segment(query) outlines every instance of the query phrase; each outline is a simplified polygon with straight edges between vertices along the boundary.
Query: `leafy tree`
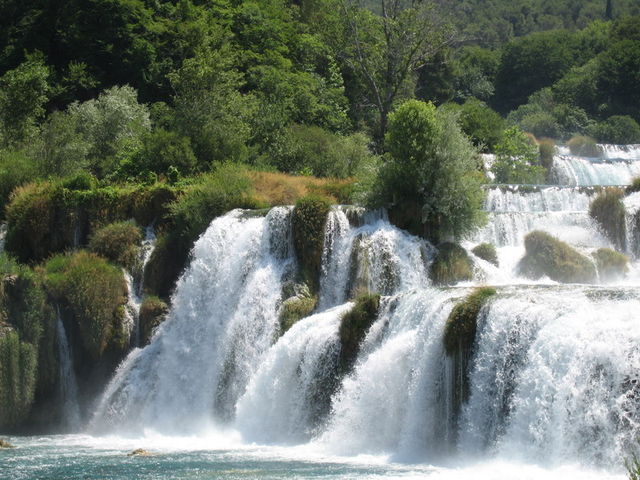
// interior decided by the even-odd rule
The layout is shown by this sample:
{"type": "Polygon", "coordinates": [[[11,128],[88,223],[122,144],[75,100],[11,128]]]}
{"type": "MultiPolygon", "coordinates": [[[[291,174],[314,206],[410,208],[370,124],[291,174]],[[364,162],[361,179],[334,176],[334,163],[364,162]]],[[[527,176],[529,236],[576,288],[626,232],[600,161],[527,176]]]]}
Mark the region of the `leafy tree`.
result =
{"type": "Polygon", "coordinates": [[[631,116],[610,116],[607,120],[594,125],[590,130],[590,134],[595,137],[598,141],[603,143],[626,144],[640,143],[640,125],[631,116]]]}
{"type": "Polygon", "coordinates": [[[492,151],[501,138],[504,127],[504,121],[500,115],[484,103],[477,99],[470,98],[460,107],[459,116],[459,123],[463,132],[469,136],[475,146],[479,147],[485,151],[492,151]]]}
{"type": "Polygon", "coordinates": [[[528,184],[538,183],[543,182],[546,174],[544,167],[538,165],[538,150],[526,134],[516,127],[511,127],[504,132],[503,139],[498,144],[495,149],[496,157],[491,169],[497,183],[528,184]]]}
{"type": "Polygon", "coordinates": [[[484,193],[481,187],[483,180],[477,169],[477,151],[457,125],[456,116],[445,109],[437,110],[431,103],[409,100],[401,105],[390,117],[389,128],[386,138],[387,157],[379,172],[378,182],[374,190],[373,204],[391,206],[391,216],[400,224],[424,235],[435,243],[452,236],[460,237],[480,224],[484,219],[482,209],[484,193]]]}

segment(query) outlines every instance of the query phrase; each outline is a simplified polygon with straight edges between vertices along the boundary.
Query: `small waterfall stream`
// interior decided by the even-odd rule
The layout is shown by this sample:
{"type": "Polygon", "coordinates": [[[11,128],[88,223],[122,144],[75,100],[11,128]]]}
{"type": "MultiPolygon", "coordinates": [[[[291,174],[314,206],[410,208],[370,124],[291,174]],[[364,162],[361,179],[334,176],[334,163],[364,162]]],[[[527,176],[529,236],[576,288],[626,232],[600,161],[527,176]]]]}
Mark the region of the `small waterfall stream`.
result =
{"type": "Polygon", "coordinates": [[[57,313],[56,331],[57,337],[59,372],[59,389],[62,417],[62,428],[66,431],[77,431],[81,425],[81,418],[78,400],[78,388],[73,363],[73,355],[69,344],[59,307],[57,313]]]}

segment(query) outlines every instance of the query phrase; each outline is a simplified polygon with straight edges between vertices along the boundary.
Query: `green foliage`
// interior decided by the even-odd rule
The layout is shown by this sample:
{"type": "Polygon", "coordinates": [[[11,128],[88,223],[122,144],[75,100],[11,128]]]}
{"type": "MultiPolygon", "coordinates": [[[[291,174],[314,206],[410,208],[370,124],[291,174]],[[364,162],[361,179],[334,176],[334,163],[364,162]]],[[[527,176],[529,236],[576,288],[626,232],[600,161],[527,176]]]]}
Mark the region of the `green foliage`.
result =
{"type": "Polygon", "coordinates": [[[169,308],[167,304],[157,296],[145,296],[140,307],[139,317],[140,339],[141,345],[145,345],[149,343],[156,329],[164,320],[169,311],[169,308]]]}
{"type": "Polygon", "coordinates": [[[450,355],[457,351],[470,351],[473,347],[476,334],[478,316],[480,311],[489,299],[497,293],[495,288],[489,287],[478,288],[461,302],[457,304],[452,310],[445,325],[443,340],[446,352],[450,355]]]}
{"type": "Polygon", "coordinates": [[[625,192],[621,189],[617,188],[607,188],[600,193],[591,203],[589,209],[589,214],[595,221],[601,230],[617,249],[625,252],[626,246],[626,211],[622,201],[625,192]]]}
{"type": "Polygon", "coordinates": [[[464,248],[454,243],[447,242],[439,245],[437,254],[430,266],[430,278],[435,285],[452,285],[462,281],[468,281],[473,279],[473,263],[471,259],[464,248]]]}
{"type": "Polygon", "coordinates": [[[4,216],[4,207],[9,201],[10,196],[14,189],[31,181],[38,176],[39,170],[34,161],[23,151],[0,150],[0,216],[4,216]]]}
{"type": "Polygon", "coordinates": [[[499,264],[496,250],[495,246],[489,243],[481,243],[472,249],[472,253],[478,257],[486,261],[491,263],[497,267],[499,264]]]}
{"type": "Polygon", "coordinates": [[[290,296],[283,303],[281,308],[279,317],[280,327],[280,333],[283,334],[299,320],[309,315],[315,309],[318,299],[317,295],[313,295],[306,284],[294,287],[294,294],[290,296]]]}
{"type": "Polygon", "coordinates": [[[502,139],[495,149],[496,155],[496,159],[490,170],[494,173],[496,183],[505,183],[528,184],[542,183],[546,175],[544,167],[538,165],[539,156],[536,148],[528,137],[518,127],[511,127],[505,131],[502,139]]]}
{"type": "Polygon", "coordinates": [[[377,318],[380,305],[380,295],[376,294],[365,294],[356,298],[354,307],[342,317],[339,330],[339,336],[341,344],[340,357],[340,367],[342,372],[348,371],[356,360],[360,345],[368,330],[377,318]]]}
{"type": "Polygon", "coordinates": [[[297,201],[294,211],[292,223],[293,229],[293,240],[303,279],[313,292],[317,292],[320,272],[325,231],[325,226],[330,207],[329,201],[318,196],[306,196],[297,201]]]}
{"type": "Polygon", "coordinates": [[[518,267],[521,273],[525,276],[536,279],[546,275],[553,280],[564,283],[593,283],[596,279],[596,271],[593,262],[567,244],[542,231],[532,231],[525,238],[525,244],[526,254],[521,260],[518,267]]]}
{"type": "Polygon", "coordinates": [[[549,172],[553,164],[553,158],[556,151],[556,147],[555,142],[551,139],[547,138],[543,138],[538,141],[538,148],[539,152],[540,164],[549,172]]]}
{"type": "Polygon", "coordinates": [[[629,267],[629,258],[625,255],[614,250],[606,248],[601,248],[594,252],[593,254],[597,267],[600,281],[609,281],[621,279],[628,273],[629,267]]]}
{"type": "Polygon", "coordinates": [[[640,480],[640,461],[634,453],[630,460],[625,460],[625,465],[628,475],[628,480],[640,480]]]}
{"type": "Polygon", "coordinates": [[[80,335],[82,349],[92,361],[98,360],[109,347],[116,352],[124,351],[129,342],[124,330],[123,319],[127,290],[122,270],[110,264],[99,256],[83,251],[70,255],[60,255],[53,257],[45,264],[46,286],[50,294],[72,320],[80,335]]]}
{"type": "Polygon", "coordinates": [[[460,108],[459,117],[460,126],[463,132],[470,137],[474,145],[480,148],[485,152],[493,151],[498,143],[501,139],[504,128],[504,121],[500,115],[484,103],[474,98],[468,98],[460,108]]]}
{"type": "Polygon", "coordinates": [[[7,71],[0,77],[0,146],[14,146],[22,144],[35,134],[37,122],[44,116],[49,86],[48,82],[49,72],[42,59],[34,56],[29,58],[15,69],[7,71]]]}
{"type": "Polygon", "coordinates": [[[626,193],[628,194],[640,191],[640,177],[636,177],[634,178],[633,178],[631,183],[630,185],[626,187],[626,193]]]}
{"type": "Polygon", "coordinates": [[[624,144],[631,144],[640,143],[640,126],[637,121],[627,115],[618,115],[610,117],[606,120],[595,125],[590,129],[590,133],[601,143],[624,144]]]}
{"type": "Polygon", "coordinates": [[[37,375],[37,352],[35,347],[31,344],[20,340],[19,336],[16,332],[4,328],[0,333],[0,428],[14,427],[26,418],[30,411],[34,398],[37,375]]]}
{"type": "Polygon", "coordinates": [[[461,99],[476,98],[482,101],[488,101],[494,94],[494,87],[495,77],[500,64],[500,52],[496,50],[492,50],[475,46],[465,46],[459,51],[458,64],[458,72],[454,81],[456,88],[456,97],[461,99]]]}
{"type": "Polygon", "coordinates": [[[142,233],[139,227],[130,222],[118,222],[107,225],[96,231],[91,237],[89,244],[89,250],[97,254],[110,261],[122,266],[132,272],[138,260],[139,254],[139,245],[142,239],[142,233]]]}
{"type": "Polygon", "coordinates": [[[470,231],[484,221],[482,206],[484,198],[481,175],[477,169],[477,152],[457,124],[455,115],[445,110],[436,110],[432,104],[412,100],[404,103],[390,118],[386,142],[388,156],[381,168],[369,202],[375,205],[391,207],[391,218],[401,227],[426,236],[433,241],[450,236],[458,237],[470,231]]]}

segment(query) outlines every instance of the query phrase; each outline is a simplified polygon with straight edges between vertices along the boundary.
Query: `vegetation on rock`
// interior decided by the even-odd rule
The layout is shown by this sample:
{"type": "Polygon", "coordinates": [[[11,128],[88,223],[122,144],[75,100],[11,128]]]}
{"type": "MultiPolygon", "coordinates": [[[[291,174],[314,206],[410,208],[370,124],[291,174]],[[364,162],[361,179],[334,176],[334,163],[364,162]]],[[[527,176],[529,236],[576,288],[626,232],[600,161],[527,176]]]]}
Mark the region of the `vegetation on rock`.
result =
{"type": "Polygon", "coordinates": [[[495,246],[489,243],[481,243],[472,249],[472,253],[478,257],[498,267],[499,263],[495,246]]]}
{"type": "Polygon", "coordinates": [[[481,309],[486,303],[489,298],[496,294],[496,289],[491,287],[482,287],[477,289],[454,307],[449,316],[445,325],[445,329],[443,339],[446,351],[449,355],[458,350],[463,350],[468,351],[472,348],[475,339],[477,322],[478,316],[481,309]]]}
{"type": "Polygon", "coordinates": [[[139,316],[140,342],[141,345],[145,345],[149,343],[156,329],[165,319],[169,311],[169,308],[167,304],[157,296],[145,296],[140,307],[139,316]]]}
{"type": "Polygon", "coordinates": [[[606,248],[601,248],[592,254],[595,259],[599,277],[601,281],[609,281],[623,278],[628,273],[629,267],[629,258],[625,255],[614,250],[606,248]]]}
{"type": "Polygon", "coordinates": [[[89,243],[89,250],[103,257],[112,262],[122,266],[130,271],[134,268],[139,256],[139,245],[142,239],[141,229],[131,222],[117,222],[108,225],[96,231],[91,237],[89,243]]]}
{"type": "Polygon", "coordinates": [[[293,214],[292,224],[293,228],[293,240],[303,280],[309,286],[312,293],[317,292],[321,265],[325,231],[325,225],[330,208],[330,204],[325,198],[318,196],[308,196],[300,199],[296,204],[293,214]]]}
{"type": "Polygon", "coordinates": [[[356,298],[354,307],[342,317],[339,330],[339,336],[341,344],[340,357],[340,368],[342,372],[348,371],[351,367],[357,356],[361,343],[364,339],[368,330],[377,318],[380,305],[380,295],[376,294],[364,294],[356,298]]]}
{"type": "Polygon", "coordinates": [[[589,209],[589,214],[595,221],[601,230],[617,249],[623,251],[626,249],[626,211],[622,200],[624,197],[624,190],[617,188],[608,188],[601,191],[591,203],[589,209]]]}
{"type": "Polygon", "coordinates": [[[435,285],[452,285],[462,281],[473,280],[473,262],[464,248],[457,244],[448,242],[439,245],[437,253],[430,267],[430,278],[435,285]]]}
{"type": "Polygon", "coordinates": [[[564,283],[593,283],[596,279],[596,270],[593,262],[570,246],[547,233],[542,231],[532,231],[525,238],[525,244],[526,254],[521,260],[518,267],[520,272],[525,276],[536,279],[545,276],[553,280],[564,283]]]}

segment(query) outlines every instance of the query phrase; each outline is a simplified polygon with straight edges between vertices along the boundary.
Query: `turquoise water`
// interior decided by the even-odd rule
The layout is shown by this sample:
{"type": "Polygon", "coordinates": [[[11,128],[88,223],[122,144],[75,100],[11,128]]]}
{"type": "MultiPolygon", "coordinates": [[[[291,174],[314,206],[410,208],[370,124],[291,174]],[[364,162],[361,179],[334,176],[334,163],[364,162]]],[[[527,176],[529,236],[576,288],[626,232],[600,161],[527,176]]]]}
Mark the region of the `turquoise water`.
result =
{"type": "Polygon", "coordinates": [[[348,458],[323,456],[311,445],[292,447],[267,447],[237,444],[235,438],[229,438],[230,447],[224,448],[225,439],[155,437],[136,439],[112,437],[94,437],[83,435],[64,435],[66,436],[12,437],[8,438],[17,448],[0,451],[0,478],[10,480],[166,480],[243,479],[410,479],[427,478],[435,480],[532,480],[536,479],[553,480],[621,480],[625,478],[622,471],[613,473],[567,465],[547,468],[531,464],[496,459],[473,464],[441,465],[394,463],[383,457],[364,456],[348,458]],[[136,448],[145,448],[153,454],[146,457],[131,457],[126,455],[136,448]]]}

